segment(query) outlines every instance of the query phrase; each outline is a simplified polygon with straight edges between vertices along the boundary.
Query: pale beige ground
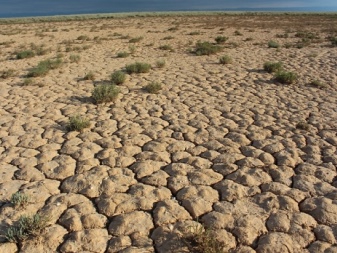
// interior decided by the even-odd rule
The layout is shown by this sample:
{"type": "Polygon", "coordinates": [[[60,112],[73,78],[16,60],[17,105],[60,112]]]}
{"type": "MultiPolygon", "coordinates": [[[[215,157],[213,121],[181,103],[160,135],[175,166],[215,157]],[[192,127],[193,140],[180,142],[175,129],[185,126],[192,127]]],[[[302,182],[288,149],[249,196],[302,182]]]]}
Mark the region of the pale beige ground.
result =
{"type": "Polygon", "coordinates": [[[337,139],[337,47],[332,47],[328,37],[337,35],[337,19],[321,16],[201,16],[197,17],[140,17],[79,21],[0,25],[0,71],[15,69],[15,76],[0,80],[0,252],[191,252],[182,238],[200,223],[215,230],[220,240],[225,242],[224,252],[337,252],[337,155],[336,151],[337,139]],[[94,86],[109,80],[111,73],[137,61],[150,63],[153,67],[149,73],[129,75],[116,102],[97,106],[91,97],[94,86]],[[18,245],[6,242],[4,235],[9,226],[15,225],[21,214],[31,215],[37,213],[49,218],[49,224],[41,235],[18,245]],[[64,61],[63,67],[51,71],[44,77],[35,78],[32,85],[22,86],[25,76],[39,61],[55,57],[61,53],[64,61]],[[262,70],[265,61],[282,61],[286,70],[299,74],[299,81],[294,85],[283,85],[273,80],[273,75],[262,70]],[[223,52],[209,56],[196,56],[190,52],[198,40],[214,42],[214,38],[220,35],[229,37],[223,52]],[[82,133],[67,131],[68,118],[76,113],[89,118],[92,125],[82,133]],[[30,42],[52,49],[45,55],[19,60],[15,59],[15,52],[30,48],[30,42]],[[301,39],[294,36],[299,31],[315,32],[319,38],[302,48],[285,47],[286,43],[295,43],[301,39]],[[9,200],[16,191],[29,195],[30,203],[22,209],[15,209],[9,200]],[[162,82],[163,88],[159,94],[148,94],[141,88],[152,81],[162,82]],[[130,45],[135,45],[135,53],[127,58],[116,58],[117,52],[128,51],[130,45]],[[228,65],[219,65],[218,60],[221,55],[229,55],[233,61],[228,65]],[[321,89],[307,85],[316,78],[328,87],[321,89]],[[277,49],[267,47],[268,40],[278,41],[283,47],[277,49]],[[83,77],[90,71],[95,73],[96,81],[84,81],[83,77]],[[295,128],[299,122],[309,123],[309,131],[295,128]],[[161,69],[154,67],[159,59],[166,60],[166,65],[161,69]],[[78,63],[70,62],[69,57],[74,54],[81,56],[78,63]],[[129,43],[129,38],[143,36],[142,40],[134,44],[129,43]],[[160,45],[170,45],[175,51],[159,50],[160,45]],[[76,39],[83,34],[90,39],[83,41],[76,39]],[[286,34],[289,38],[277,38],[275,34],[286,34]],[[235,36],[235,30],[242,32],[242,36],[235,36]]]}

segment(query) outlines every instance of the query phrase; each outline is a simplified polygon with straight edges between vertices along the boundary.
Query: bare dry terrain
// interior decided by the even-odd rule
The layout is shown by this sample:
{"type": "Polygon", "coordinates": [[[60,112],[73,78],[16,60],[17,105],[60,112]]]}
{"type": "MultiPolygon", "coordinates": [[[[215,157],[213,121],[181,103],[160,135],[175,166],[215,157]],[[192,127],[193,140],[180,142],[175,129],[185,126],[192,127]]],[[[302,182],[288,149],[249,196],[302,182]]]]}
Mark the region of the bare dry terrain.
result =
{"type": "Polygon", "coordinates": [[[215,252],[266,253],[337,252],[337,24],[336,15],[206,15],[178,16],[142,16],[50,22],[0,23],[0,252],[12,253],[63,252],[121,252],[126,253],[215,252]],[[98,104],[93,97],[93,89],[110,82],[111,74],[117,71],[128,72],[125,67],[136,62],[152,64],[147,73],[127,73],[125,81],[118,85],[120,92],[113,102],[98,104]],[[288,83],[263,69],[266,62],[282,63],[283,74],[294,76],[288,83]],[[69,118],[79,114],[90,122],[89,127],[79,131],[69,129],[69,118]],[[217,50],[203,56],[195,49],[198,41],[217,50]],[[149,93],[144,87],[153,82],[159,85],[158,93],[149,93]],[[43,72],[41,61],[47,61],[49,68],[43,72]]]}

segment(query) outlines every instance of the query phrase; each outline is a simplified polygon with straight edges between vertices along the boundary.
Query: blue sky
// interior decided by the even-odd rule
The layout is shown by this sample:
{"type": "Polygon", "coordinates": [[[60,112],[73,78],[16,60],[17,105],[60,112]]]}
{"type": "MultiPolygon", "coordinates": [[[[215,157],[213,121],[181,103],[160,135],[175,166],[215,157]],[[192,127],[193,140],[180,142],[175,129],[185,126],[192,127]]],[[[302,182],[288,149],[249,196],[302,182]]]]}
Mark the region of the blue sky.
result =
{"type": "Polygon", "coordinates": [[[0,0],[0,17],[6,16],[25,15],[31,15],[35,14],[42,15],[65,14],[87,13],[104,12],[124,12],[147,11],[191,10],[222,10],[240,8],[300,8],[305,8],[320,11],[320,10],[329,11],[337,11],[337,0],[285,0],[281,1],[277,0],[195,0],[0,0]]]}

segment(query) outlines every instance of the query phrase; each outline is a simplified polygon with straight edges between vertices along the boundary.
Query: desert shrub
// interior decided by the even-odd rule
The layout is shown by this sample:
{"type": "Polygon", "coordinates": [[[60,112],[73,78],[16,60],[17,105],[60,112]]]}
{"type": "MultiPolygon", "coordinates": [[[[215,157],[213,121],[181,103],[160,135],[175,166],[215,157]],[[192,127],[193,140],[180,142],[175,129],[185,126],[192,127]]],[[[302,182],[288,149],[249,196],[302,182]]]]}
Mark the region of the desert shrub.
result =
{"type": "Polygon", "coordinates": [[[208,42],[197,42],[196,45],[194,53],[199,56],[204,55],[208,55],[215,54],[221,51],[222,49],[223,48],[217,45],[213,45],[212,43],[208,42]]]}
{"type": "Polygon", "coordinates": [[[201,225],[197,225],[189,228],[189,232],[188,230],[184,235],[183,238],[190,252],[203,253],[225,253],[224,249],[225,245],[225,243],[217,239],[216,232],[212,229],[205,228],[201,225]]]}
{"type": "Polygon", "coordinates": [[[111,76],[111,80],[112,84],[116,84],[117,85],[124,83],[126,79],[126,74],[122,71],[115,71],[111,76]]]}
{"type": "Polygon", "coordinates": [[[336,46],[337,48],[337,37],[332,37],[330,38],[331,44],[332,46],[336,46]]]}
{"type": "Polygon", "coordinates": [[[120,91],[118,87],[116,85],[108,84],[103,84],[94,88],[94,89],[92,92],[92,96],[97,104],[104,103],[112,102],[115,101],[120,91]]]}
{"type": "Polygon", "coordinates": [[[80,40],[85,41],[89,40],[89,37],[86,35],[82,35],[78,37],[77,36],[77,40],[80,40]]]}
{"type": "Polygon", "coordinates": [[[93,80],[91,81],[95,80],[95,74],[91,71],[89,71],[84,77],[83,79],[86,80],[93,80]]]}
{"type": "Polygon", "coordinates": [[[35,55],[34,51],[30,50],[26,50],[19,52],[16,54],[16,56],[17,59],[22,59],[34,57],[35,55]]]}
{"type": "Polygon", "coordinates": [[[147,63],[137,62],[136,63],[127,65],[126,67],[126,71],[128,74],[137,73],[147,73],[151,69],[151,65],[147,63]]]}
{"type": "Polygon", "coordinates": [[[129,46],[129,50],[132,55],[136,52],[136,47],[134,45],[130,45],[132,46],[129,46]]]}
{"type": "Polygon", "coordinates": [[[172,36],[167,36],[162,39],[163,40],[170,40],[175,38],[172,36]]]}
{"type": "Polygon", "coordinates": [[[327,88],[328,86],[328,85],[324,83],[319,80],[315,79],[316,80],[313,80],[309,83],[310,85],[315,87],[317,88],[324,89],[322,88],[327,88]]]}
{"type": "Polygon", "coordinates": [[[242,36],[243,35],[240,31],[236,30],[234,33],[234,35],[238,36],[242,36]]]}
{"type": "Polygon", "coordinates": [[[23,86],[27,86],[35,84],[34,83],[34,82],[33,78],[24,78],[24,80],[22,84],[23,86]]]}
{"type": "Polygon", "coordinates": [[[215,39],[215,40],[217,44],[221,44],[225,43],[228,39],[228,37],[222,36],[217,36],[215,39]]]}
{"type": "Polygon", "coordinates": [[[284,71],[281,70],[281,71],[276,72],[275,76],[275,80],[276,80],[283,84],[292,84],[296,82],[298,77],[297,76],[296,74],[292,72],[288,72],[284,71]]]}
{"type": "Polygon", "coordinates": [[[269,73],[274,73],[282,70],[282,63],[280,62],[266,62],[263,67],[265,71],[267,71],[269,73]]]}
{"type": "Polygon", "coordinates": [[[29,196],[25,194],[18,192],[17,192],[12,195],[10,200],[11,204],[12,204],[16,207],[15,208],[25,207],[28,204],[29,200],[29,196]]]}
{"type": "Polygon", "coordinates": [[[159,68],[163,68],[164,67],[166,63],[165,60],[160,60],[156,61],[156,67],[159,68]]]}
{"type": "Polygon", "coordinates": [[[164,50],[173,51],[172,47],[169,45],[162,45],[158,47],[160,48],[158,49],[164,50]]]}
{"type": "Polygon", "coordinates": [[[219,58],[219,63],[222,64],[230,64],[232,62],[232,58],[230,56],[226,55],[222,56],[219,58]]]}
{"type": "Polygon", "coordinates": [[[16,72],[14,69],[9,69],[7,70],[1,71],[0,74],[0,79],[7,79],[7,78],[15,76],[16,72]]]}
{"type": "Polygon", "coordinates": [[[271,48],[279,48],[280,47],[279,43],[271,40],[271,41],[268,42],[268,47],[271,48]]]}
{"type": "Polygon", "coordinates": [[[43,216],[38,215],[40,214],[36,214],[32,216],[22,216],[19,218],[18,225],[9,227],[6,232],[5,235],[6,240],[10,242],[16,243],[20,243],[27,239],[30,236],[36,236],[40,234],[41,234],[42,230],[47,226],[48,218],[43,216]]]}
{"type": "Polygon", "coordinates": [[[188,34],[188,35],[192,35],[192,36],[196,35],[200,35],[201,33],[198,31],[194,31],[189,33],[188,34]]]}
{"type": "Polygon", "coordinates": [[[70,55],[69,60],[70,58],[70,62],[72,62],[75,63],[73,62],[78,63],[79,62],[81,57],[79,56],[81,55],[70,55]]]}
{"type": "Polygon", "coordinates": [[[156,82],[152,82],[150,83],[143,88],[148,92],[153,94],[157,93],[162,89],[162,85],[160,83],[156,82]]]}
{"type": "Polygon", "coordinates": [[[86,128],[90,126],[90,121],[87,119],[79,115],[74,115],[76,116],[72,116],[69,118],[68,127],[67,127],[69,131],[77,131],[81,132],[84,128],[86,128]]]}
{"type": "Polygon", "coordinates": [[[123,52],[118,52],[117,55],[118,58],[125,58],[129,56],[130,54],[128,52],[122,51],[123,52]]]}
{"type": "Polygon", "coordinates": [[[129,41],[129,43],[135,43],[139,42],[144,38],[142,37],[134,37],[136,38],[131,38],[129,41]]]}
{"type": "Polygon", "coordinates": [[[49,70],[59,68],[62,64],[62,59],[58,58],[54,59],[50,59],[39,62],[39,63],[37,66],[30,70],[28,74],[27,73],[27,77],[35,77],[42,76],[46,75],[49,71],[49,70]]]}

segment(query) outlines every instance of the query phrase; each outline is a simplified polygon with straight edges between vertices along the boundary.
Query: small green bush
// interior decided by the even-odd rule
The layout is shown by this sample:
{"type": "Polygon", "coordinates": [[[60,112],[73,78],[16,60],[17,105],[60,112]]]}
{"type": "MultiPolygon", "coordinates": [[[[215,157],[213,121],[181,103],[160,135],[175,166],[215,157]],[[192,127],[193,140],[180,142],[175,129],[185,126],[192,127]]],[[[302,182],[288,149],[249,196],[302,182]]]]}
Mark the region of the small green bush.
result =
{"type": "Polygon", "coordinates": [[[315,79],[317,80],[312,80],[310,83],[310,85],[315,87],[317,88],[324,89],[322,88],[327,88],[328,86],[328,85],[324,83],[319,80],[315,79]]]}
{"type": "Polygon", "coordinates": [[[160,48],[158,49],[164,50],[173,51],[173,48],[169,45],[162,45],[158,47],[160,48]]]}
{"type": "Polygon", "coordinates": [[[268,47],[271,48],[279,48],[280,46],[278,42],[273,41],[269,41],[268,43],[268,47]]]}
{"type": "Polygon", "coordinates": [[[62,59],[60,58],[56,58],[58,59],[52,60],[52,59],[41,61],[37,66],[30,70],[28,74],[27,73],[27,77],[35,77],[42,76],[46,75],[49,71],[49,70],[59,68],[62,64],[62,59]]]}
{"type": "Polygon", "coordinates": [[[282,63],[280,62],[267,62],[265,63],[264,64],[264,70],[268,72],[269,73],[274,73],[282,70],[282,63]]]}
{"type": "Polygon", "coordinates": [[[135,43],[139,42],[144,38],[142,37],[135,37],[137,38],[133,38],[129,40],[129,43],[135,43]]]}
{"type": "Polygon", "coordinates": [[[243,35],[240,31],[236,30],[234,33],[234,35],[238,36],[242,36],[243,35]]]}
{"type": "Polygon", "coordinates": [[[94,81],[95,79],[95,74],[91,71],[89,71],[84,77],[83,79],[86,80],[90,80],[94,81]]]}
{"type": "Polygon", "coordinates": [[[192,36],[196,35],[200,35],[201,33],[198,31],[194,31],[189,33],[188,34],[188,35],[192,35],[192,36]]]}
{"type": "Polygon", "coordinates": [[[69,118],[68,129],[70,131],[77,131],[81,132],[84,128],[86,128],[90,126],[90,121],[87,119],[79,115],[74,115],[76,116],[72,116],[69,118]]]}
{"type": "Polygon", "coordinates": [[[195,54],[199,56],[204,55],[208,55],[215,54],[221,51],[222,49],[223,48],[217,45],[213,45],[212,43],[208,42],[197,42],[195,50],[195,54]]]}
{"type": "Polygon", "coordinates": [[[136,47],[134,45],[130,45],[129,48],[129,50],[132,55],[135,54],[136,50],[136,47]]]}
{"type": "Polygon", "coordinates": [[[125,58],[129,56],[130,54],[128,52],[122,51],[123,52],[118,52],[117,55],[118,58],[125,58]]]}
{"type": "Polygon", "coordinates": [[[78,37],[77,40],[80,40],[85,41],[89,40],[89,37],[86,35],[82,35],[78,37]]]}
{"type": "Polygon", "coordinates": [[[137,63],[131,64],[126,66],[126,71],[128,74],[137,73],[146,73],[150,71],[151,67],[151,65],[146,63],[139,62],[135,62],[137,63]]]}
{"type": "Polygon", "coordinates": [[[30,236],[35,236],[39,235],[46,226],[49,219],[46,217],[38,215],[40,214],[36,214],[32,216],[22,216],[19,218],[18,225],[16,226],[12,226],[8,228],[5,234],[5,237],[7,241],[15,243],[20,243],[27,239],[30,236]]]}
{"type": "Polygon", "coordinates": [[[230,56],[226,55],[222,56],[219,58],[219,63],[222,64],[230,64],[232,62],[232,58],[230,56]]]}
{"type": "Polygon", "coordinates": [[[118,85],[124,83],[126,79],[126,74],[122,71],[115,71],[111,76],[111,80],[112,84],[114,84],[118,85]]]}
{"type": "Polygon", "coordinates": [[[96,102],[98,104],[102,103],[106,103],[115,101],[120,91],[118,87],[116,85],[108,84],[102,84],[102,85],[95,87],[93,91],[92,92],[92,96],[96,102]]]}
{"type": "Polygon", "coordinates": [[[228,39],[228,37],[222,36],[217,36],[215,39],[215,40],[217,44],[221,44],[225,43],[228,39]]]}
{"type": "Polygon", "coordinates": [[[310,125],[305,121],[301,121],[296,124],[296,128],[299,129],[307,131],[309,131],[310,127],[310,125]]]}
{"type": "Polygon", "coordinates": [[[23,86],[27,86],[35,84],[34,83],[34,82],[33,78],[24,78],[24,80],[22,84],[23,86]]]}
{"type": "Polygon", "coordinates": [[[164,67],[166,63],[165,60],[160,60],[156,61],[156,67],[159,68],[163,68],[164,67]]]}
{"type": "Polygon", "coordinates": [[[70,62],[72,62],[75,63],[73,62],[78,63],[79,62],[81,57],[79,56],[81,55],[70,55],[69,60],[70,58],[70,62]]]}
{"type": "Polygon", "coordinates": [[[147,85],[144,87],[147,92],[154,94],[159,93],[159,92],[162,88],[162,85],[160,83],[156,82],[151,82],[151,83],[147,85]]]}
{"type": "Polygon", "coordinates": [[[278,72],[276,72],[275,77],[276,80],[283,84],[292,84],[296,82],[298,77],[297,76],[296,74],[292,72],[280,71],[278,72]]]}
{"type": "Polygon", "coordinates": [[[35,55],[34,51],[30,50],[27,50],[19,52],[16,54],[16,58],[18,59],[22,59],[34,57],[35,55]]]}
{"type": "Polygon", "coordinates": [[[11,204],[12,204],[16,207],[15,208],[25,207],[28,204],[29,200],[29,196],[28,196],[25,194],[18,192],[17,192],[12,195],[10,200],[11,204]]]}

